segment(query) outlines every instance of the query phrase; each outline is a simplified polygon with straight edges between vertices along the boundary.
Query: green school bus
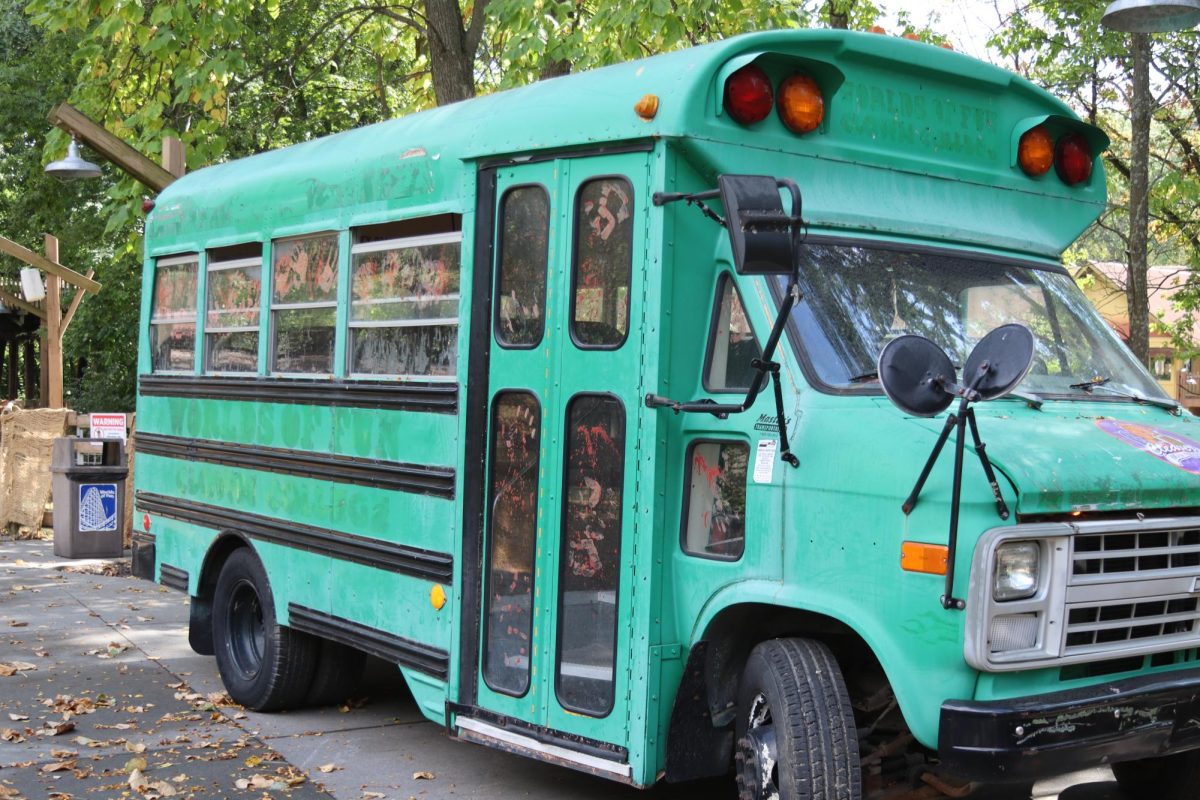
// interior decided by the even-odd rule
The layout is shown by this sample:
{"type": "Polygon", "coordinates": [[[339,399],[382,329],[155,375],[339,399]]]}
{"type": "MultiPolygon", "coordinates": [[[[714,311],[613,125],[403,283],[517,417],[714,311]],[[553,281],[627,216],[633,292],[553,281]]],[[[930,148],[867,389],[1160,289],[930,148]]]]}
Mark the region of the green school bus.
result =
{"type": "Polygon", "coordinates": [[[1200,769],[1200,426],[1168,400],[1071,283],[1059,256],[1105,207],[1104,135],[1022,78],[951,51],[881,35],[819,30],[760,33],[495,94],[200,170],[163,190],[147,219],[139,371],[134,570],[191,596],[190,646],[215,659],[232,698],[255,710],[283,709],[345,697],[369,653],[397,665],[423,714],[456,737],[641,786],[735,773],[741,797],[828,800],[966,792],[979,782],[1018,782],[1107,762],[1134,798],[1190,798],[1200,769]],[[930,460],[948,415],[893,407],[881,384],[880,350],[903,336],[930,339],[955,374],[988,331],[1017,322],[1033,334],[1033,350],[1016,392],[974,407],[968,458],[930,460]]]}

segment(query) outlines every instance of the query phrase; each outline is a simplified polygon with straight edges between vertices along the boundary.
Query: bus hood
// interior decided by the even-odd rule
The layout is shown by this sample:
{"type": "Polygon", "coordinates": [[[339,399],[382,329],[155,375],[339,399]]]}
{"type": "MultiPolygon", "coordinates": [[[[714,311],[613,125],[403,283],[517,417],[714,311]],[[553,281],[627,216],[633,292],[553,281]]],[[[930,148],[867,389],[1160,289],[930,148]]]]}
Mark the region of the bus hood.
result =
{"type": "MultiPolygon", "coordinates": [[[[992,463],[1016,488],[1018,496],[1017,512],[1023,516],[1082,511],[1124,511],[1155,508],[1200,506],[1200,420],[1189,415],[1176,417],[1161,409],[1124,403],[1047,402],[1039,411],[1007,401],[976,406],[979,431],[992,463]]],[[[945,418],[941,418],[919,422],[937,432],[945,418]]]]}

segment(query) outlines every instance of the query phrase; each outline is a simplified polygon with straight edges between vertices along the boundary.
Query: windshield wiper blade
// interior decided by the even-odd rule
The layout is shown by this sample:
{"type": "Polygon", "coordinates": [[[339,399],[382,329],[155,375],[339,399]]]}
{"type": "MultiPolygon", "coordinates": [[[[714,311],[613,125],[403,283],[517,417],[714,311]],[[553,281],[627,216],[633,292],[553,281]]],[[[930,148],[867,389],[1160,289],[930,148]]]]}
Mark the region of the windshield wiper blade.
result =
{"type": "Polygon", "coordinates": [[[870,370],[847,378],[849,383],[857,383],[879,379],[877,370],[870,370]]]}
{"type": "Polygon", "coordinates": [[[1032,392],[1013,390],[1007,395],[1021,400],[1026,403],[1029,407],[1036,410],[1040,410],[1044,404],[1044,398],[1037,394],[1032,392]]]}
{"type": "Polygon", "coordinates": [[[1069,385],[1069,388],[1082,390],[1089,393],[1093,388],[1107,384],[1112,378],[1098,376],[1090,380],[1072,384],[1069,385]]]}
{"type": "Polygon", "coordinates": [[[1078,385],[1072,385],[1072,388],[1082,388],[1086,392],[1090,394],[1094,388],[1099,388],[1116,396],[1125,398],[1138,403],[1155,406],[1173,412],[1178,413],[1181,407],[1176,400],[1155,398],[1124,391],[1108,386],[1103,383],[1099,383],[1089,387],[1078,385]]]}

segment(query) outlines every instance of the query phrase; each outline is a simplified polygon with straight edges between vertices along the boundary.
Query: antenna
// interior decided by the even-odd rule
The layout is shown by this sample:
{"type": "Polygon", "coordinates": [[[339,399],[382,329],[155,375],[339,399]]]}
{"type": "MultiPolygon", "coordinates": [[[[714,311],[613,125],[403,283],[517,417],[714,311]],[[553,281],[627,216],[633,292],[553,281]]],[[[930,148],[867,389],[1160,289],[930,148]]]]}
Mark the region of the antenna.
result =
{"type": "Polygon", "coordinates": [[[900,409],[914,416],[932,417],[947,409],[956,397],[961,398],[957,412],[949,416],[902,510],[907,516],[916,505],[920,493],[952,430],[956,433],[945,591],[940,600],[946,610],[963,610],[966,602],[953,595],[957,536],[966,428],[970,428],[973,444],[992,491],[1000,519],[1008,519],[1009,512],[979,433],[972,403],[998,399],[1013,391],[1026,375],[1033,361],[1035,340],[1029,329],[1020,324],[1005,324],[991,331],[979,341],[968,357],[963,374],[965,385],[958,384],[955,369],[949,357],[937,344],[922,336],[904,335],[888,343],[880,353],[878,364],[879,379],[886,395],[900,409]]]}

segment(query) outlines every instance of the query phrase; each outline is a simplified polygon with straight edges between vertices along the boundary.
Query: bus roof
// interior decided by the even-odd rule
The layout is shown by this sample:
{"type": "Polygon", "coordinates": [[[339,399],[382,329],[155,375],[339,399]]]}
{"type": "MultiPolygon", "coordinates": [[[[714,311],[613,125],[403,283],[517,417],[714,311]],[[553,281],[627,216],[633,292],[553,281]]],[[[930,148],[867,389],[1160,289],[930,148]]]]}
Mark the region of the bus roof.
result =
{"type": "MultiPolygon", "coordinates": [[[[445,106],[196,171],[175,182],[160,195],[146,227],[150,254],[300,233],[319,225],[361,224],[403,215],[403,209],[460,210],[473,177],[462,169],[462,161],[650,139],[674,140],[682,147],[733,146],[910,176],[907,181],[937,179],[994,190],[1002,187],[1055,209],[1056,228],[1040,236],[1015,235],[998,245],[1056,257],[1103,208],[1105,189],[1100,162],[1087,185],[1067,187],[1052,174],[1036,181],[1023,174],[1015,165],[1016,140],[1021,131],[1048,117],[1052,126],[1081,128],[1099,154],[1104,135],[1079,122],[1063,102],[1014,74],[953,51],[895,37],[824,29],[762,32],[564,77],[445,106]],[[826,98],[826,121],[819,130],[800,138],[788,131],[774,117],[744,128],[723,112],[721,92],[727,75],[752,60],[775,76],[796,70],[815,76],[826,98]],[[633,107],[647,93],[659,98],[658,113],[647,121],[633,107]]],[[[888,232],[889,224],[856,226],[851,218],[864,215],[861,199],[832,194],[825,224],[832,228],[860,227],[888,232]]],[[[988,244],[988,236],[964,236],[965,241],[988,244]]],[[[955,202],[944,194],[930,196],[929,202],[955,202]]],[[[956,238],[953,229],[930,238],[956,238]]],[[[805,204],[814,213],[823,206],[805,204]]]]}

